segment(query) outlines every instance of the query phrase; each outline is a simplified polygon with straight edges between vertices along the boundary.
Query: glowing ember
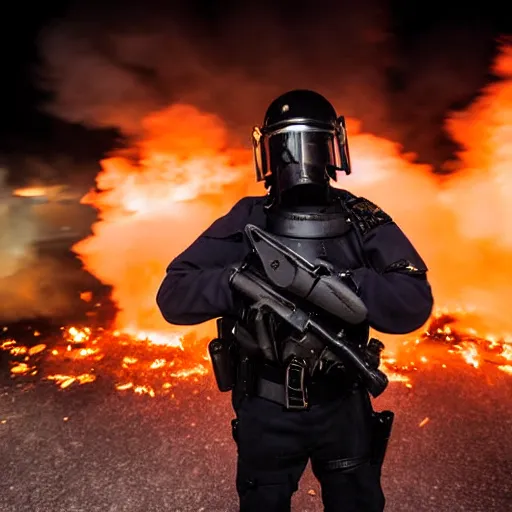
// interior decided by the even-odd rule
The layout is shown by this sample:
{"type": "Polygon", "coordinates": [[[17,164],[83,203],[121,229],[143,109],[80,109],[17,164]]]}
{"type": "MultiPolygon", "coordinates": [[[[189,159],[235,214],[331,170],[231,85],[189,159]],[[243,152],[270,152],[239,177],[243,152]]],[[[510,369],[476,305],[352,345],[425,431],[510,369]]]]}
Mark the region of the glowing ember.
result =
{"type": "MultiPolygon", "coordinates": [[[[61,337],[45,339],[45,344],[30,345],[29,341],[24,345],[13,339],[6,339],[0,345],[0,350],[9,353],[11,360],[11,376],[16,379],[38,375],[44,380],[53,382],[63,390],[72,386],[95,383],[100,379],[111,382],[112,386],[120,392],[130,392],[151,397],[167,395],[173,398],[173,387],[182,380],[198,379],[207,375],[209,365],[205,340],[199,341],[189,338],[187,345],[190,349],[184,351],[182,343],[171,337],[166,344],[161,337],[156,344],[147,335],[131,336],[117,331],[111,332],[101,329],[70,327],[61,329],[61,337]]],[[[485,371],[486,365],[493,365],[504,373],[512,375],[512,341],[491,336],[479,336],[471,329],[467,330],[457,325],[457,318],[444,313],[436,313],[426,331],[414,340],[405,340],[397,346],[393,354],[385,352],[382,367],[392,382],[400,383],[411,389],[413,385],[413,374],[424,368],[438,367],[442,369],[456,362],[463,362],[479,371],[485,371]]]]}
{"type": "MultiPolygon", "coordinates": [[[[172,394],[173,382],[199,377],[208,374],[206,362],[206,349],[203,344],[202,349],[183,354],[182,340],[172,335],[165,342],[163,334],[155,339],[145,333],[133,336],[118,331],[110,332],[103,329],[81,328],[73,326],[61,329],[61,336],[45,337],[45,343],[31,344],[31,339],[24,339],[24,344],[12,338],[6,339],[0,344],[0,350],[9,354],[11,362],[10,372],[13,378],[38,376],[43,379],[54,383],[62,389],[78,385],[91,384],[101,379],[108,382],[119,391],[125,391],[152,396],[172,394]],[[201,354],[196,357],[192,354],[201,354]]],[[[190,337],[189,344],[191,348],[201,344],[190,337]]],[[[39,337],[41,333],[32,332],[32,340],[39,337]]],[[[9,332],[6,328],[4,335],[9,332]]]]}
{"type": "Polygon", "coordinates": [[[57,374],[56,375],[52,375],[45,377],[49,380],[54,381],[60,386],[60,388],[64,389],[68,387],[75,382],[82,384],[93,382],[96,380],[96,376],[89,374],[83,374],[74,376],[66,375],[61,375],[57,374]]]}
{"type": "Polygon", "coordinates": [[[451,315],[444,311],[435,313],[426,331],[413,341],[406,340],[396,347],[395,351],[392,355],[388,352],[384,353],[383,366],[391,381],[405,382],[411,388],[410,374],[427,365],[435,365],[444,369],[453,360],[453,356],[476,369],[491,364],[505,373],[512,374],[512,338],[505,336],[501,338],[491,335],[479,335],[473,328],[465,328],[457,323],[461,322],[461,312],[451,315]]]}

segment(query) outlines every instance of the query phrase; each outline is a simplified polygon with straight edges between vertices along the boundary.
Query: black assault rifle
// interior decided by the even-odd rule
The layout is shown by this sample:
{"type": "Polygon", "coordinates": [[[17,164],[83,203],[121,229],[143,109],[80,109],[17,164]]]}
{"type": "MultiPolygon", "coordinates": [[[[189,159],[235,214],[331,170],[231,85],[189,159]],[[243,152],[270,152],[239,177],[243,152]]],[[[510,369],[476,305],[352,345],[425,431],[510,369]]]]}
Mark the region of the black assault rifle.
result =
{"type": "Polygon", "coordinates": [[[332,351],[348,366],[352,367],[362,379],[371,395],[376,398],[386,389],[388,382],[386,375],[378,369],[378,353],[384,346],[375,339],[373,345],[369,344],[366,353],[362,354],[352,348],[346,341],[344,331],[335,332],[321,325],[312,314],[299,308],[296,304],[282,295],[278,290],[282,290],[304,299],[346,322],[355,325],[364,321],[367,314],[366,307],[359,297],[336,275],[328,270],[324,262],[314,265],[286,246],[266,231],[249,224],[245,229],[253,250],[261,261],[267,281],[249,268],[243,268],[233,274],[231,281],[232,286],[255,303],[251,309],[266,309],[271,311],[300,333],[311,332],[319,336],[332,351]]]}

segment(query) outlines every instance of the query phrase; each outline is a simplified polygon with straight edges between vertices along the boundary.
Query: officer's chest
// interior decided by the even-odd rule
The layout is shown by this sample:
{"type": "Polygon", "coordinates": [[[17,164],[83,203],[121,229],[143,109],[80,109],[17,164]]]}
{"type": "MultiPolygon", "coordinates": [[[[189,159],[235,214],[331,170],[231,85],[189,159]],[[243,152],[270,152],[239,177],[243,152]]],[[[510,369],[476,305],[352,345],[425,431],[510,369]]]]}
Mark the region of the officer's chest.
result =
{"type": "Polygon", "coordinates": [[[287,237],[280,235],[275,235],[281,242],[313,264],[317,259],[322,259],[333,265],[340,270],[355,269],[364,266],[361,244],[359,243],[353,228],[349,228],[345,233],[335,237],[323,238],[303,238],[287,237]]]}

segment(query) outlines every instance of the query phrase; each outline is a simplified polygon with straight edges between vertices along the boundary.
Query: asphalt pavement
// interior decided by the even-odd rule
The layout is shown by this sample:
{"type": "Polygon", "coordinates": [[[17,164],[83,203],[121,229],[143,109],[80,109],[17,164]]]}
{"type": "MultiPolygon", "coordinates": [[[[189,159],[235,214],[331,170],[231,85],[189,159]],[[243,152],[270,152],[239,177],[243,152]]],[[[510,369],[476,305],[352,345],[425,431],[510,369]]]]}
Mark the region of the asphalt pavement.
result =
{"type": "MultiPolygon", "coordinates": [[[[230,436],[231,407],[228,395],[217,392],[209,376],[176,382],[174,398],[143,395],[117,391],[107,379],[61,389],[50,383],[35,378],[31,381],[10,378],[6,367],[0,394],[0,511],[5,512],[196,512],[204,511],[235,512],[237,507],[234,479],[236,451],[230,436]]],[[[461,362],[446,369],[423,369],[414,375],[414,386],[410,389],[399,383],[392,383],[384,395],[374,403],[376,409],[391,408],[397,416],[383,472],[383,484],[387,499],[386,511],[401,512],[437,511],[505,512],[512,509],[512,377],[492,367],[476,369],[461,362]]],[[[319,486],[308,468],[293,501],[293,511],[314,512],[322,510],[319,486]]]]}

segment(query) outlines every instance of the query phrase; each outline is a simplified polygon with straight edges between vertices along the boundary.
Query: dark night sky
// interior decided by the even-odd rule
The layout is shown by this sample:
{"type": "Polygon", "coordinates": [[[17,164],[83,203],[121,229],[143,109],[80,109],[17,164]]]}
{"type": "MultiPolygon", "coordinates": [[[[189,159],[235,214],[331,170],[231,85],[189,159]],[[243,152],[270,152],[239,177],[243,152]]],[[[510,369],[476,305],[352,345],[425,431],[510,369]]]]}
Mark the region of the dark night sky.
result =
{"type": "MultiPolygon", "coordinates": [[[[9,3],[8,11],[5,7],[0,20],[0,49],[3,91],[0,97],[0,160],[21,154],[45,155],[66,153],[76,159],[97,158],[113,144],[114,134],[112,130],[94,131],[42,113],[40,109],[44,102],[51,99],[51,95],[38,89],[37,76],[38,52],[38,34],[50,21],[65,15],[71,4],[68,0],[55,0],[47,2],[26,3],[22,2],[9,3]]],[[[460,107],[472,100],[471,96],[490,79],[487,70],[495,51],[495,37],[511,32],[504,1],[492,0],[473,3],[448,1],[438,2],[391,1],[391,28],[395,36],[400,67],[389,70],[388,85],[390,92],[399,95],[402,90],[407,90],[407,69],[415,65],[418,51],[424,53],[424,41],[430,38],[433,42],[428,51],[433,54],[443,52],[442,44],[436,46],[434,34],[462,28],[473,32],[478,40],[478,53],[484,55],[483,60],[485,65],[479,64],[477,87],[469,96],[466,92],[455,98],[451,107],[460,107]]],[[[210,27],[230,11],[231,6],[242,3],[229,0],[222,2],[192,1],[186,2],[186,15],[189,24],[210,27]],[[215,4],[222,4],[222,9],[215,4]]],[[[293,2],[276,2],[280,9],[289,10],[293,2]]],[[[405,139],[401,141],[406,146],[414,146],[414,141],[405,139]]],[[[468,48],[467,60],[471,60],[474,48],[468,48]]],[[[308,5],[308,2],[297,1],[295,5],[308,5]]],[[[325,16],[330,17],[327,9],[325,16]]]]}

